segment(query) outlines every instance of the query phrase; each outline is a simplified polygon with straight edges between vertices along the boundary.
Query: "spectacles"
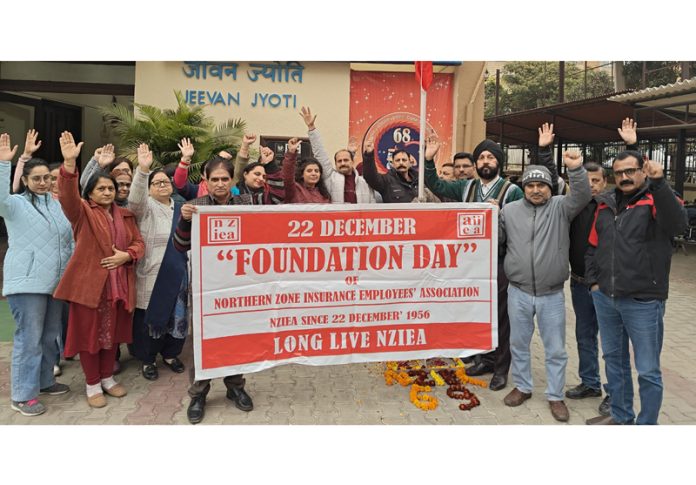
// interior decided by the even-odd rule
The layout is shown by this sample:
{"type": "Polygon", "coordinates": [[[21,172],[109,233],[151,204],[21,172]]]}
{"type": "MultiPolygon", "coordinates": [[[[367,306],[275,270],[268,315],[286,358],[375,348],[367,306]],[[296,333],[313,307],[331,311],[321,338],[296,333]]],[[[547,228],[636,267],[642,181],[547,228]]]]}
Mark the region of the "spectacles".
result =
{"type": "Polygon", "coordinates": [[[640,169],[641,168],[627,168],[629,169],[619,170],[615,170],[614,173],[615,178],[621,178],[625,175],[627,177],[631,177],[637,173],[640,169]]]}
{"type": "Polygon", "coordinates": [[[168,180],[161,180],[159,181],[153,181],[151,184],[151,186],[160,187],[166,187],[171,185],[171,182],[168,180]]]}
{"type": "Polygon", "coordinates": [[[42,176],[35,176],[29,177],[29,181],[30,180],[34,183],[38,183],[42,182],[42,181],[46,183],[51,182],[55,179],[49,174],[46,175],[42,176]]]}
{"type": "Polygon", "coordinates": [[[123,182],[118,182],[118,188],[129,188],[131,187],[131,183],[123,182]]]}

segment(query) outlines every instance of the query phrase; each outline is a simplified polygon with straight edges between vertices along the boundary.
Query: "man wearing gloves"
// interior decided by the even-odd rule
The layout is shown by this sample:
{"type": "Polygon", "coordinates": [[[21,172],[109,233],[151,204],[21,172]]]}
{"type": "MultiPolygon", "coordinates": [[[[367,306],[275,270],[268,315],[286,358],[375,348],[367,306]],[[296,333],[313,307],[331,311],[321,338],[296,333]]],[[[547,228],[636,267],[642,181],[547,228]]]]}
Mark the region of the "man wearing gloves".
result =
{"type": "Polygon", "coordinates": [[[522,176],[524,199],[506,205],[501,211],[499,225],[499,244],[505,253],[504,270],[509,281],[508,294],[508,309],[510,317],[510,345],[512,357],[512,376],[515,387],[503,400],[507,406],[518,406],[531,397],[533,388],[531,368],[530,344],[534,329],[535,314],[544,348],[547,382],[546,395],[552,415],[557,421],[569,421],[569,412],[563,401],[567,358],[565,347],[565,304],[563,286],[568,277],[569,224],[591,199],[590,185],[579,152],[564,152],[563,161],[567,168],[571,189],[569,196],[552,196],[553,177],[546,167],[535,165],[528,166],[522,176]]]}

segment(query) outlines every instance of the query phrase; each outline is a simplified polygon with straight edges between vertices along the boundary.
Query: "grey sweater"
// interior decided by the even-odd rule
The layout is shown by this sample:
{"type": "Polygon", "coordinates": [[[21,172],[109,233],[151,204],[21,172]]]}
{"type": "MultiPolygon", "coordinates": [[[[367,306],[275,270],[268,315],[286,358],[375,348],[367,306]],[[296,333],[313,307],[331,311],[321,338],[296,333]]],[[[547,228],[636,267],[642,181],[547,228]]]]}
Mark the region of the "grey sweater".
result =
{"type": "Polygon", "coordinates": [[[591,192],[586,170],[582,167],[568,171],[570,186],[570,195],[553,196],[543,205],[535,206],[525,198],[505,205],[501,211],[499,222],[499,243],[501,250],[505,255],[504,266],[505,273],[511,284],[529,294],[540,296],[560,291],[569,275],[569,229],[571,221],[591,201],[591,192]]]}

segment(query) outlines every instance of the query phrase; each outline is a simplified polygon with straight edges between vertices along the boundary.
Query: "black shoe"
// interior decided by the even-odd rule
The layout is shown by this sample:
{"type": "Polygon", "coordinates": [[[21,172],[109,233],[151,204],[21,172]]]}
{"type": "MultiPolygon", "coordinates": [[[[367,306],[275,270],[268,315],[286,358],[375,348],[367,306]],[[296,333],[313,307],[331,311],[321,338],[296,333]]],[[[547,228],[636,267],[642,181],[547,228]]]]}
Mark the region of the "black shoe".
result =
{"type": "Polygon", "coordinates": [[[232,388],[227,390],[227,398],[235,403],[236,407],[241,410],[247,412],[253,410],[253,403],[251,397],[245,392],[244,388],[232,388]]]}
{"type": "Polygon", "coordinates": [[[183,363],[177,358],[179,357],[175,357],[170,364],[166,359],[163,359],[163,363],[173,371],[173,372],[178,373],[183,373],[185,369],[185,367],[183,363]]]}
{"type": "Polygon", "coordinates": [[[195,424],[200,423],[203,419],[205,411],[206,396],[203,395],[192,398],[187,410],[187,418],[191,424],[195,424]]]}
{"type": "Polygon", "coordinates": [[[613,420],[614,419],[610,416],[599,416],[586,420],[586,425],[616,425],[620,424],[613,420]]]}
{"type": "Polygon", "coordinates": [[[610,416],[611,404],[611,399],[609,395],[607,395],[604,399],[600,405],[598,409],[599,414],[603,416],[610,416]]]}
{"type": "Polygon", "coordinates": [[[479,376],[490,373],[493,373],[494,371],[493,367],[481,361],[472,366],[465,369],[466,374],[469,376],[479,376]]]}
{"type": "Polygon", "coordinates": [[[601,389],[594,389],[587,386],[582,383],[577,386],[566,391],[564,396],[570,399],[581,399],[589,397],[601,397],[602,393],[601,389]]]}
{"type": "Polygon", "coordinates": [[[505,388],[507,384],[507,376],[499,375],[494,375],[489,384],[489,389],[493,391],[501,390],[505,388]]]}
{"type": "Polygon", "coordinates": [[[465,357],[459,359],[465,364],[469,364],[475,361],[475,356],[468,356],[470,357],[465,357]]]}
{"type": "Polygon", "coordinates": [[[158,370],[155,364],[144,364],[142,368],[142,374],[145,379],[153,381],[158,379],[159,375],[158,374],[158,370]]]}

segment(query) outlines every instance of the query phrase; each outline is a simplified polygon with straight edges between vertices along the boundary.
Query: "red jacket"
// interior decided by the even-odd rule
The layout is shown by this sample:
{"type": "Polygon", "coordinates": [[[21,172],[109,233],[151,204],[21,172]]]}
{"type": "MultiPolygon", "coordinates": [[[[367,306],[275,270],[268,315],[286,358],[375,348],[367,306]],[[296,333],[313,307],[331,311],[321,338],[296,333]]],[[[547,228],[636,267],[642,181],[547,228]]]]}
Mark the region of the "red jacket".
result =
{"type": "MultiPolygon", "coordinates": [[[[106,283],[109,271],[99,264],[102,259],[113,255],[111,233],[107,222],[102,214],[103,210],[96,203],[79,198],[78,174],[66,172],[61,166],[59,178],[59,200],[66,216],[72,225],[75,242],[75,250],[54,293],[55,298],[81,304],[90,308],[97,308],[106,283]]],[[[126,265],[129,304],[127,310],[132,313],[136,302],[134,263],[143,256],[145,247],[133,213],[129,210],[113,204],[113,209],[121,212],[127,232],[128,252],[133,260],[126,265]]]]}

